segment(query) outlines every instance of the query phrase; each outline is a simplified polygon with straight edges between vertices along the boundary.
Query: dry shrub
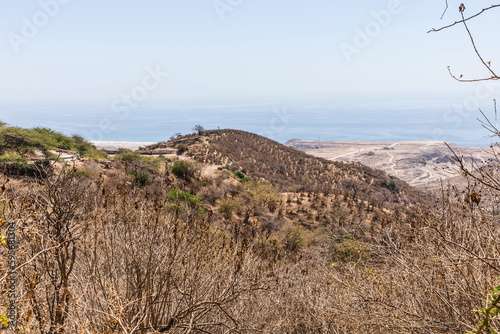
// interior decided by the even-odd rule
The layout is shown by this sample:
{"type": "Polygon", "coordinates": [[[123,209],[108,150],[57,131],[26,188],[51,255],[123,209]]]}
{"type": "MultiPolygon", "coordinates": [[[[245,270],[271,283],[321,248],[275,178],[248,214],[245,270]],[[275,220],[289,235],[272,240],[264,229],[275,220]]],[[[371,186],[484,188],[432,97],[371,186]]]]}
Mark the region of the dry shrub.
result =
{"type": "MultiPolygon", "coordinates": [[[[359,201],[345,202],[346,196],[321,197],[316,193],[292,194],[289,201],[282,201],[273,186],[248,183],[231,186],[220,180],[204,180],[208,189],[220,189],[220,196],[212,196],[209,205],[224,203],[221,198],[231,196],[242,209],[238,214],[222,216],[215,210],[199,211],[198,202],[182,202],[190,198],[185,189],[166,189],[166,185],[155,181],[140,188],[128,183],[125,173],[114,172],[101,177],[83,178],[70,169],[50,176],[42,183],[8,183],[0,201],[3,219],[14,219],[19,222],[21,239],[19,251],[23,264],[18,273],[20,282],[18,303],[20,318],[20,333],[227,333],[459,333],[472,330],[481,317],[473,311],[484,306],[500,272],[497,217],[466,194],[451,189],[441,195],[436,207],[426,207],[418,211],[387,211],[379,225],[373,227],[363,224],[375,208],[359,201]],[[292,220],[292,211],[298,218],[306,220],[307,215],[329,215],[333,223],[323,227],[321,234],[292,220]],[[290,215],[279,220],[271,202],[290,211],[290,215]],[[171,210],[171,204],[186,205],[186,210],[171,210]],[[184,195],[172,202],[171,193],[184,195]],[[274,228],[263,229],[266,219],[274,228]]],[[[481,193],[484,203],[489,195],[484,190],[471,188],[468,193],[481,193]]],[[[195,190],[200,186],[196,178],[188,186],[195,190]]],[[[493,317],[492,326],[499,326],[493,317]]],[[[193,197],[201,194],[191,191],[193,197]]]]}

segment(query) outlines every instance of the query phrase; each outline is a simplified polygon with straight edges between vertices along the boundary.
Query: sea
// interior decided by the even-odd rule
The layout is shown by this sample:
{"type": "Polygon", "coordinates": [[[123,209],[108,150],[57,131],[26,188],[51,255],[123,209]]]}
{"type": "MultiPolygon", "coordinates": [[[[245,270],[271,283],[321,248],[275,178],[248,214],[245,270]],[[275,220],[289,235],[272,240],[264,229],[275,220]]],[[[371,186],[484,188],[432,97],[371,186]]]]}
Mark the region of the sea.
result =
{"type": "MultiPolygon", "coordinates": [[[[100,106],[84,105],[0,105],[0,120],[14,126],[29,128],[41,126],[53,129],[67,135],[78,134],[91,141],[111,141],[154,142],[165,141],[178,134],[192,133],[195,125],[201,125],[206,129],[223,129],[227,128],[243,130],[259,134],[282,143],[292,139],[328,141],[438,141],[458,144],[464,146],[488,146],[497,141],[481,122],[486,121],[480,111],[474,106],[469,108],[463,104],[429,103],[419,105],[418,101],[410,101],[403,103],[372,103],[352,101],[319,103],[313,101],[299,102],[275,101],[271,102],[251,103],[174,104],[159,104],[117,108],[107,105],[100,106]]],[[[494,114],[485,114],[495,126],[494,114]]]]}

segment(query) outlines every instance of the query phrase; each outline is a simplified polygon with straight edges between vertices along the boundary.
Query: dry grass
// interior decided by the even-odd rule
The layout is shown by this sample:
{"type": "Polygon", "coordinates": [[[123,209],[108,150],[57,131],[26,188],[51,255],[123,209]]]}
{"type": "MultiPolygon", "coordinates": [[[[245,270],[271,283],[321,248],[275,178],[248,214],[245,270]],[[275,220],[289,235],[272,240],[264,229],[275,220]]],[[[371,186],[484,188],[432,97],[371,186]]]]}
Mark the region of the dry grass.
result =
{"type": "MultiPolygon", "coordinates": [[[[150,173],[150,182],[143,185],[133,182],[125,163],[115,162],[110,170],[91,162],[85,167],[91,174],[67,168],[35,182],[28,179],[7,182],[6,176],[1,179],[0,213],[3,219],[17,221],[19,240],[18,259],[24,264],[18,272],[19,333],[386,333],[459,333],[472,330],[480,317],[473,311],[484,306],[500,272],[497,218],[453,189],[443,193],[435,206],[424,204],[404,207],[416,191],[398,181],[399,192],[377,182],[389,179],[382,174],[359,165],[330,164],[248,134],[237,138],[253,143],[245,146],[235,141],[234,132],[209,132],[207,144],[199,143],[197,136],[187,151],[199,161],[222,164],[239,162],[238,169],[255,181],[240,182],[233,170],[223,170],[207,178],[198,174],[187,180],[170,173],[134,164],[135,169],[150,173]],[[377,202],[375,194],[385,194],[392,203],[377,202]],[[273,172],[271,166],[282,163],[292,165],[273,172]],[[289,191],[298,184],[312,191],[289,191]],[[324,184],[329,184],[328,191],[319,191],[324,184]],[[304,182],[293,179],[300,176],[310,181],[304,182]]],[[[8,300],[4,280],[0,312],[5,313],[8,300]]],[[[5,259],[7,250],[1,246],[0,256],[5,259]]]]}

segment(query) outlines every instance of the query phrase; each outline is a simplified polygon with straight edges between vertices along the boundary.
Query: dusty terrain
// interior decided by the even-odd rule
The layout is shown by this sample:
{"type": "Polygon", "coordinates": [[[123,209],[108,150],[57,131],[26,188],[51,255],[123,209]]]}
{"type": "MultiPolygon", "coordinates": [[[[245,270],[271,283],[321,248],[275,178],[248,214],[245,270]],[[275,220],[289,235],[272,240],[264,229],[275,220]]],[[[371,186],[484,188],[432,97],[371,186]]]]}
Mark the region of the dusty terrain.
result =
{"type": "MultiPolygon", "coordinates": [[[[465,180],[456,174],[456,167],[452,159],[454,153],[443,142],[435,141],[372,142],[344,141],[337,141],[323,142],[292,139],[285,144],[312,155],[334,161],[356,161],[368,166],[382,170],[407,182],[411,185],[424,190],[430,190],[439,189],[443,183],[461,184],[465,180]]],[[[455,144],[450,144],[451,148],[457,153],[466,157],[469,164],[473,161],[479,165],[484,164],[491,156],[491,147],[462,147],[455,144]]],[[[99,149],[125,148],[134,150],[152,143],[140,142],[93,142],[99,149]]]]}
{"type": "MultiPolygon", "coordinates": [[[[285,144],[312,155],[336,161],[356,161],[371,167],[380,169],[403,180],[416,187],[428,190],[440,188],[442,181],[458,184],[462,181],[462,177],[457,177],[456,168],[452,160],[453,153],[443,142],[431,141],[376,142],[333,141],[329,142],[305,141],[292,139],[285,144]]],[[[467,147],[462,147],[455,144],[450,144],[452,149],[466,157],[469,165],[474,158],[474,163],[483,164],[491,157],[491,148],[467,147]]]]}

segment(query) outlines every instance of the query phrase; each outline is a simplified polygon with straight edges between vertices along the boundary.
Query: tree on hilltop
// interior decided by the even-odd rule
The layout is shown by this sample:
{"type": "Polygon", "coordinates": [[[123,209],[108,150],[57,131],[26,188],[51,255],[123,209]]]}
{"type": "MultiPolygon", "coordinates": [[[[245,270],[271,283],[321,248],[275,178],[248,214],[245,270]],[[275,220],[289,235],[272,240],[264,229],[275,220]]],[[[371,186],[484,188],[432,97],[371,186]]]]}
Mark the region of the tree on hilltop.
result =
{"type": "Polygon", "coordinates": [[[203,126],[199,124],[198,124],[194,126],[192,130],[197,132],[199,136],[203,135],[203,133],[205,130],[203,126]]]}

